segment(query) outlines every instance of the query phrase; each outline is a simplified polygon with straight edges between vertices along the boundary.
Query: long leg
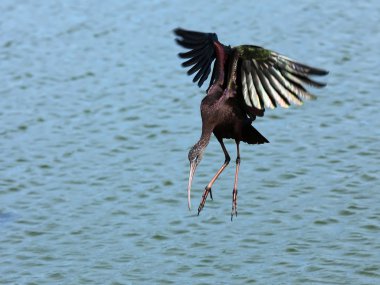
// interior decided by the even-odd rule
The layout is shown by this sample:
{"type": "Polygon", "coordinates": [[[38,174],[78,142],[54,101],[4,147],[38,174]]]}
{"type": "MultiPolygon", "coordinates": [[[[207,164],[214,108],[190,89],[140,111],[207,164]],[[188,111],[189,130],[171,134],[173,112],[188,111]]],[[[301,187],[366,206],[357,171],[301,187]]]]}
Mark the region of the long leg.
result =
{"type": "Polygon", "coordinates": [[[225,156],[225,161],[224,163],[211,180],[205,188],[204,193],[202,196],[202,199],[198,209],[198,215],[202,210],[205,204],[206,199],[209,193],[210,193],[210,198],[213,199],[212,196],[212,192],[211,190],[212,186],[219,176],[227,166],[228,165],[230,161],[230,157],[226,149],[222,139],[218,139],[219,142],[221,146],[225,156]]]}
{"type": "Polygon", "coordinates": [[[232,221],[234,214],[237,218],[237,196],[238,190],[237,192],[238,175],[240,164],[240,156],[239,145],[239,141],[236,141],[237,149],[236,168],[234,184],[232,196],[232,206],[231,217],[231,221],[232,221]]]}

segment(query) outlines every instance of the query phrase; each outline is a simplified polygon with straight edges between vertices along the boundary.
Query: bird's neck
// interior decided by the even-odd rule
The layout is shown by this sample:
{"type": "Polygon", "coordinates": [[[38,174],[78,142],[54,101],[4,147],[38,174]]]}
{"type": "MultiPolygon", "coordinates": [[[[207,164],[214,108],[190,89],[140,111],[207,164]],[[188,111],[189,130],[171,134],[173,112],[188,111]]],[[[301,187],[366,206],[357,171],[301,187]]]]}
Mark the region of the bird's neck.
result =
{"type": "Polygon", "coordinates": [[[202,129],[202,133],[200,138],[199,141],[193,146],[201,153],[203,153],[205,149],[209,143],[211,137],[212,131],[206,129],[202,129]]]}
{"type": "Polygon", "coordinates": [[[226,47],[217,41],[215,41],[214,44],[216,51],[216,56],[215,67],[216,73],[215,84],[222,86],[224,85],[225,77],[225,67],[228,57],[228,55],[226,51],[226,47]]]}

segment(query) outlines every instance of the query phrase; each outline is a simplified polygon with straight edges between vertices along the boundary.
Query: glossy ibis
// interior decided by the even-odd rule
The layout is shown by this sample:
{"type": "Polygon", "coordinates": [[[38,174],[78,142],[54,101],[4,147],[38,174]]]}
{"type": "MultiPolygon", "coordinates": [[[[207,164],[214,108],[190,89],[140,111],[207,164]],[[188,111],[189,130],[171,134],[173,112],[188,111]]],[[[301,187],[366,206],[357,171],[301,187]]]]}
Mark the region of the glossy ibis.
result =
{"type": "Polygon", "coordinates": [[[211,72],[211,80],[205,96],[201,103],[202,131],[200,139],[189,151],[190,171],[188,185],[188,207],[191,208],[190,196],[192,181],[196,168],[200,162],[204,151],[210,140],[212,132],[219,142],[225,155],[225,160],[223,164],[205,188],[198,210],[198,215],[202,210],[209,193],[212,200],[212,193],[211,189],[215,181],[230,162],[230,158],[222,139],[234,139],[237,147],[236,169],[232,197],[232,203],[231,220],[237,213],[237,186],[240,161],[239,143],[243,141],[249,144],[261,144],[270,142],[251,125],[257,116],[262,117],[266,108],[272,109],[279,106],[287,108],[290,104],[301,105],[304,99],[312,99],[316,97],[303,88],[304,84],[320,88],[326,85],[310,78],[310,76],[322,76],[328,74],[327,71],[300,63],[273,51],[255,45],[243,45],[235,47],[226,46],[219,42],[216,34],[191,31],[178,28],[174,30],[177,43],[189,51],[179,54],[180,58],[186,59],[181,66],[190,68],[186,74],[191,75],[196,73],[193,79],[200,88],[211,72]]]}

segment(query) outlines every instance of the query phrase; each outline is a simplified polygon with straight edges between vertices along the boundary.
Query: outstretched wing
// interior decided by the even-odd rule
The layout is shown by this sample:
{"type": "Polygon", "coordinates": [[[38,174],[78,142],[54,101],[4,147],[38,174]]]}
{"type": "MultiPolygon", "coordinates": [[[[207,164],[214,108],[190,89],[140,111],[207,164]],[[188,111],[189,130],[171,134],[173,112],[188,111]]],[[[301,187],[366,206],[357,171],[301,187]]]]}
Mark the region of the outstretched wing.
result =
{"type": "Polygon", "coordinates": [[[204,82],[208,77],[211,71],[211,66],[216,57],[215,49],[212,42],[217,41],[217,37],[215,33],[205,33],[185,30],[180,28],[178,28],[173,31],[179,37],[176,38],[176,42],[183,47],[190,50],[189,51],[182,53],[177,54],[182,58],[187,60],[182,63],[182,67],[191,67],[187,72],[188,75],[191,75],[197,72],[193,79],[193,83],[198,82],[198,86],[201,87],[204,82]]]}
{"type": "Polygon", "coordinates": [[[250,107],[254,107],[262,111],[266,107],[273,109],[278,105],[286,108],[292,104],[301,105],[304,99],[312,99],[316,97],[310,93],[304,88],[304,84],[319,88],[323,87],[327,84],[312,80],[309,76],[322,76],[328,74],[328,71],[305,65],[272,51],[256,46],[243,45],[235,48],[238,53],[240,64],[240,70],[235,71],[240,73],[241,86],[245,104],[250,107]]]}

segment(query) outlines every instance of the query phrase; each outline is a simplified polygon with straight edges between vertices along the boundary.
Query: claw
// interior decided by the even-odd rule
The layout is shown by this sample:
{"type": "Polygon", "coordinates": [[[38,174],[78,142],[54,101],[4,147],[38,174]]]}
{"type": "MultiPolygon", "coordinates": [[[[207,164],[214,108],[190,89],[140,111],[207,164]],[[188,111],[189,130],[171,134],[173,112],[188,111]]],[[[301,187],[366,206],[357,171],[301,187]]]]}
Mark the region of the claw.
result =
{"type": "Polygon", "coordinates": [[[232,207],[231,216],[231,223],[233,219],[234,214],[237,218],[237,211],[236,207],[232,207]]]}
{"type": "Polygon", "coordinates": [[[208,194],[210,193],[210,196],[212,200],[211,188],[208,188],[206,185],[204,192],[203,196],[202,194],[202,199],[198,208],[198,216],[199,214],[202,210],[205,204],[208,194]]]}
{"type": "Polygon", "coordinates": [[[199,215],[202,210],[204,205],[200,204],[200,206],[198,208],[198,217],[199,215]]]}

